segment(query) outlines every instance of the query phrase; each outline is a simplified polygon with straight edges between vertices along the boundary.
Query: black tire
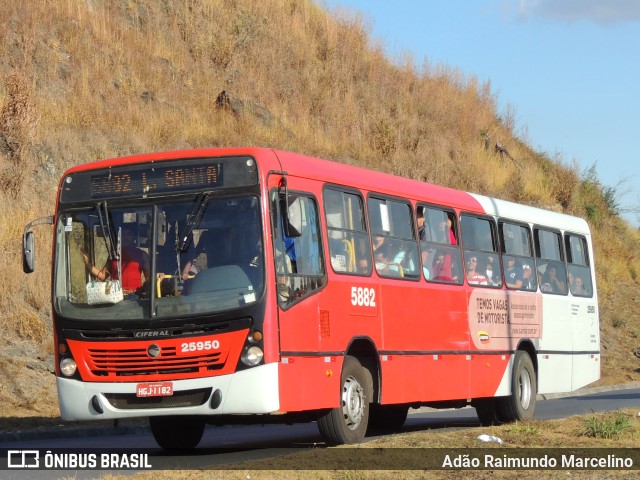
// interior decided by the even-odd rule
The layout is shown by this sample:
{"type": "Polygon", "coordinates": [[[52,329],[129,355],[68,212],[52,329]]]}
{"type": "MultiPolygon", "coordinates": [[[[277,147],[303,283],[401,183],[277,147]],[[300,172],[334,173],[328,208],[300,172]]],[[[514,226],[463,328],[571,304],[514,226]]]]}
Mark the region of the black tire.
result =
{"type": "Polygon", "coordinates": [[[318,427],[321,434],[327,444],[334,445],[359,443],[364,439],[367,429],[369,414],[369,405],[372,389],[371,382],[367,381],[367,377],[361,364],[355,357],[346,356],[344,362],[341,375],[340,406],[323,413],[318,419],[318,427]]]}
{"type": "Polygon", "coordinates": [[[368,433],[378,433],[393,432],[401,429],[405,423],[407,418],[409,407],[408,405],[390,405],[370,404],[370,411],[368,433]]]}
{"type": "Polygon", "coordinates": [[[482,426],[488,426],[499,425],[503,423],[499,417],[499,414],[497,404],[497,399],[491,398],[477,400],[474,404],[479,421],[482,426]]]}
{"type": "Polygon", "coordinates": [[[532,418],[535,411],[537,391],[537,379],[531,358],[527,352],[519,350],[515,355],[511,385],[512,394],[510,396],[501,398],[497,400],[498,414],[501,421],[507,422],[527,420],[532,418]]]}
{"type": "Polygon", "coordinates": [[[196,447],[202,438],[205,427],[205,423],[202,418],[191,416],[176,416],[174,417],[150,417],[149,420],[151,431],[156,441],[161,448],[169,450],[186,449],[192,449],[196,447]]]}

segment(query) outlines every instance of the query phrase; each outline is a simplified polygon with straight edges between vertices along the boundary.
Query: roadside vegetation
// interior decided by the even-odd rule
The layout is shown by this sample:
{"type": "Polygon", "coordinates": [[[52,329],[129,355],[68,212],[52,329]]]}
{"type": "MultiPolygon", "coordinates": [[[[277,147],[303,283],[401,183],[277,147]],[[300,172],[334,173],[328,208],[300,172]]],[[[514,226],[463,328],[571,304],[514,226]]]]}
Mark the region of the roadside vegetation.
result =
{"type": "Polygon", "coordinates": [[[520,135],[513,108],[500,113],[491,85],[453,67],[407,57],[390,59],[370,36],[366,19],[339,11],[329,12],[312,0],[193,0],[178,2],[147,0],[54,2],[33,0],[26,9],[21,2],[0,2],[0,258],[3,264],[0,297],[0,410],[5,417],[58,417],[51,360],[52,349],[49,265],[51,234],[47,228],[37,229],[37,273],[28,277],[22,273],[20,252],[23,227],[31,220],[52,213],[59,179],[66,168],[88,161],[148,151],[203,147],[254,145],[290,150],[576,215],[588,219],[594,235],[602,327],[602,383],[620,383],[640,380],[640,234],[620,218],[620,200],[624,186],[603,186],[594,170],[548,152],[534,151],[520,135]]]}
{"type": "MultiPolygon", "coordinates": [[[[516,475],[515,470],[468,470],[464,471],[434,470],[403,470],[401,458],[406,458],[410,464],[412,455],[429,455],[429,449],[442,448],[469,453],[475,448],[480,455],[488,454],[499,458],[513,448],[526,449],[559,449],[626,448],[637,448],[640,431],[639,411],[627,409],[611,413],[603,413],[571,417],[561,420],[533,421],[486,428],[481,427],[454,431],[430,430],[385,436],[357,446],[333,447],[330,459],[344,458],[344,469],[327,469],[326,449],[311,449],[295,454],[234,465],[232,470],[180,471],[164,471],[162,476],[168,480],[187,478],[194,480],[214,478],[222,480],[254,480],[277,479],[290,480],[302,478],[309,480],[335,479],[339,480],[436,479],[442,478],[509,479],[516,475]],[[391,455],[398,455],[398,470],[358,470],[349,468],[350,463],[357,462],[360,457],[370,459],[373,466],[382,452],[371,455],[370,449],[382,449],[386,452],[396,449],[391,455]],[[500,440],[502,444],[481,442],[478,437],[484,434],[500,440]],[[605,426],[606,432],[592,434],[591,426],[594,422],[605,426]]],[[[517,470],[517,477],[529,479],[546,478],[637,478],[637,470],[626,471],[536,470],[517,470]]],[[[146,472],[131,476],[109,475],[104,480],[118,480],[126,478],[141,480],[156,478],[157,472],[146,472]]]]}

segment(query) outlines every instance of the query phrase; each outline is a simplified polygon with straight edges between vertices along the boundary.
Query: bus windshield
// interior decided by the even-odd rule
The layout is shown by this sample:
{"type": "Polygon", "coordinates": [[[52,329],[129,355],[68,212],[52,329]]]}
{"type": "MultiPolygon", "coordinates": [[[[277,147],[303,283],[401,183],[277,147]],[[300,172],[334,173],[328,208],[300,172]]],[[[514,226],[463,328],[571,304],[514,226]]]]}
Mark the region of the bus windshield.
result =
{"type": "Polygon", "coordinates": [[[90,321],[168,318],[233,310],[257,301],[262,293],[264,282],[264,267],[259,198],[252,196],[213,198],[208,194],[200,194],[187,200],[136,206],[109,205],[105,202],[99,202],[91,208],[60,213],[57,220],[54,286],[54,304],[57,312],[63,317],[90,321]]]}

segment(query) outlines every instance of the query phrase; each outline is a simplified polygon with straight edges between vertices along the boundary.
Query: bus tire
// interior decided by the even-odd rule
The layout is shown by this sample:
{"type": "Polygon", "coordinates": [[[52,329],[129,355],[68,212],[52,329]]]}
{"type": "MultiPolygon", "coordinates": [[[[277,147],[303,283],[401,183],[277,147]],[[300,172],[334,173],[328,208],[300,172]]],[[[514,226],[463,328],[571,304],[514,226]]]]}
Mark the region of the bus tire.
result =
{"type": "Polygon", "coordinates": [[[355,357],[345,356],[341,374],[340,407],[332,409],[320,415],[317,422],[319,430],[327,444],[334,445],[359,443],[364,439],[367,429],[369,414],[369,402],[371,398],[372,387],[368,381],[361,363],[355,357]]]}
{"type": "Polygon", "coordinates": [[[390,405],[370,404],[370,410],[368,426],[368,433],[387,432],[399,431],[405,423],[408,415],[409,406],[400,404],[394,405],[390,405]]]}
{"type": "Polygon", "coordinates": [[[482,426],[490,426],[499,425],[503,423],[499,417],[498,402],[496,398],[487,398],[476,401],[473,405],[475,408],[479,421],[482,426]]]}
{"type": "Polygon", "coordinates": [[[537,391],[537,382],[535,370],[531,359],[528,353],[519,349],[515,355],[511,385],[512,394],[510,396],[501,398],[498,403],[498,414],[501,420],[505,422],[520,421],[530,419],[533,417],[535,411],[537,391]]]}
{"type": "Polygon", "coordinates": [[[161,448],[169,450],[186,449],[193,449],[198,445],[202,438],[205,427],[205,423],[200,417],[190,416],[184,416],[164,417],[149,417],[150,428],[155,440],[161,448]]]}

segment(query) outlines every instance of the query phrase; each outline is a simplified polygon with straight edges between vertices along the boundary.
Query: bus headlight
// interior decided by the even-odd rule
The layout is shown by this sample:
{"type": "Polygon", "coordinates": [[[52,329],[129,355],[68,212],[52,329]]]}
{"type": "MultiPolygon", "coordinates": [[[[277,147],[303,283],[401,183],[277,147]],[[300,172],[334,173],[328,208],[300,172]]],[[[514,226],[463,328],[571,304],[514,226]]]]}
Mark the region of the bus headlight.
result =
{"type": "Polygon", "coordinates": [[[244,351],[242,355],[241,359],[244,364],[248,366],[253,366],[257,365],[262,361],[263,357],[263,352],[260,348],[256,346],[252,346],[244,351]]]}
{"type": "Polygon", "coordinates": [[[60,369],[63,375],[67,377],[70,377],[74,375],[77,369],[76,362],[71,358],[68,357],[61,360],[60,365],[60,369]]]}

